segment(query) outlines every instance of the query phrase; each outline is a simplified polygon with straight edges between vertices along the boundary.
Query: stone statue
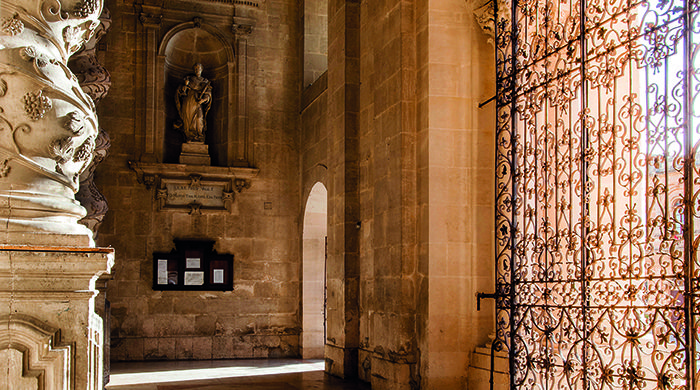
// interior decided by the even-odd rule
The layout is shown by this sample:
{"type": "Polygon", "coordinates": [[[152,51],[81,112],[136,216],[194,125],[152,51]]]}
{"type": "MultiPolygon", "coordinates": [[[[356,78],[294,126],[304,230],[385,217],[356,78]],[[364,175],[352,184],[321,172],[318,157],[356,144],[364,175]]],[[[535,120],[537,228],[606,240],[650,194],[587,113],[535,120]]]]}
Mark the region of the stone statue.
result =
{"type": "Polygon", "coordinates": [[[176,106],[181,119],[175,124],[175,128],[181,130],[185,136],[187,142],[204,142],[206,127],[206,116],[211,106],[212,94],[212,88],[209,80],[201,76],[204,67],[199,63],[194,65],[194,75],[189,75],[184,79],[184,83],[178,87],[175,99],[176,106]]]}

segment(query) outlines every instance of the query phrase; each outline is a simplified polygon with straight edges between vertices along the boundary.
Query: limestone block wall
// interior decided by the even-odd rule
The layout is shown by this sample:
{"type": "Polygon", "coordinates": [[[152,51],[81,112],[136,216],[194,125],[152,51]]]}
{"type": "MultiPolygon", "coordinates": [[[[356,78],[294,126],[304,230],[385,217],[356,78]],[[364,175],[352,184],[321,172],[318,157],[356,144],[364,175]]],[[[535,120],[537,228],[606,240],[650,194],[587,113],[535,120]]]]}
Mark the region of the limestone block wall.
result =
{"type": "Polygon", "coordinates": [[[307,87],[314,83],[328,68],[328,0],[304,0],[304,59],[303,70],[304,74],[303,83],[304,87],[307,87]]]}
{"type": "Polygon", "coordinates": [[[472,4],[459,0],[429,1],[386,1],[374,2],[330,1],[329,6],[329,63],[327,90],[302,111],[302,181],[304,189],[313,184],[315,164],[321,162],[328,167],[329,213],[328,335],[326,342],[327,371],[340,376],[357,376],[372,384],[372,389],[433,388],[465,388],[473,351],[493,329],[493,302],[484,302],[482,312],[475,311],[475,292],[493,290],[493,106],[477,107],[493,95],[493,55],[486,38],[473,21],[472,4]]]}
{"type": "Polygon", "coordinates": [[[358,367],[360,377],[379,389],[408,389],[417,382],[418,338],[416,327],[416,308],[418,300],[417,271],[416,155],[415,26],[412,2],[398,1],[362,2],[360,18],[361,76],[360,101],[360,194],[361,216],[360,239],[360,344],[358,367]]]}
{"type": "MultiPolygon", "coordinates": [[[[152,82],[149,73],[139,71],[152,53],[144,51],[144,39],[158,39],[158,34],[143,36],[143,19],[156,24],[158,16],[144,11],[150,2],[146,1],[140,10],[130,1],[107,1],[113,17],[113,33],[104,39],[105,58],[103,62],[112,75],[112,93],[101,104],[102,123],[113,139],[110,157],[96,172],[96,183],[106,196],[110,208],[100,229],[99,243],[114,247],[120,254],[107,293],[112,309],[112,360],[236,358],[298,356],[300,337],[300,206],[298,117],[300,89],[300,40],[289,38],[301,36],[301,10],[297,1],[260,1],[258,7],[230,10],[237,15],[245,13],[255,26],[247,37],[247,79],[246,84],[247,122],[251,145],[250,165],[260,170],[250,187],[236,194],[231,212],[194,213],[156,210],[153,190],[139,183],[126,162],[140,159],[145,139],[142,117],[144,93],[140,84],[152,82]],[[172,250],[174,238],[203,238],[216,240],[215,251],[234,254],[234,290],[229,292],[200,292],[152,291],[152,253],[172,250]]],[[[178,16],[187,8],[191,18],[201,15],[198,11],[206,2],[194,7],[179,7],[178,16]]],[[[146,112],[146,121],[158,113],[146,112]]]]}
{"type": "Polygon", "coordinates": [[[300,165],[303,197],[301,202],[305,202],[315,182],[322,182],[327,189],[329,184],[327,180],[329,139],[328,110],[327,73],[318,79],[313,85],[304,89],[302,96],[302,105],[300,119],[301,132],[300,137],[300,165]]]}
{"type": "Polygon", "coordinates": [[[479,109],[479,103],[486,101],[495,93],[493,49],[474,19],[472,1],[454,0],[431,1],[416,0],[418,81],[418,138],[419,222],[420,260],[419,271],[421,298],[419,313],[419,348],[421,352],[420,370],[421,388],[465,388],[467,380],[466,368],[470,363],[474,349],[485,342],[493,327],[493,301],[485,301],[480,312],[476,311],[475,293],[481,291],[491,292],[494,288],[494,253],[493,240],[495,107],[491,104],[479,109]]]}

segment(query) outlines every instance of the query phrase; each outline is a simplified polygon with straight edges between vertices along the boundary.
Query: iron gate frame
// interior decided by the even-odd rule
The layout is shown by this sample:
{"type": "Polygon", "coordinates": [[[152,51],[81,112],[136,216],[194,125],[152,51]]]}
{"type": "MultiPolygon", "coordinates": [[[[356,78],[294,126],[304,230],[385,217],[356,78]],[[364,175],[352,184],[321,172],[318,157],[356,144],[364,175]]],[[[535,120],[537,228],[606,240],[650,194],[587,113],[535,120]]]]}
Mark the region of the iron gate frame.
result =
{"type": "MultiPolygon", "coordinates": [[[[523,202],[518,188],[524,173],[518,168],[524,160],[519,155],[518,117],[522,112],[518,98],[528,93],[519,91],[519,77],[526,68],[517,62],[522,49],[519,20],[521,8],[552,1],[524,0],[494,1],[495,43],[497,76],[496,185],[496,331],[494,349],[507,351],[509,356],[510,388],[514,390],[524,387],[515,380],[524,358],[528,366],[538,361],[530,356],[519,356],[518,312],[523,306],[523,298],[517,294],[521,266],[529,260],[518,253],[522,230],[519,223],[523,202]],[[499,9],[499,5],[510,6],[499,9]]],[[[700,71],[697,66],[699,46],[693,39],[700,36],[698,21],[700,10],[697,0],[685,0],[681,15],[676,20],[681,20],[682,39],[674,41],[683,43],[683,138],[682,179],[683,189],[682,204],[672,207],[682,211],[683,272],[677,278],[682,279],[684,288],[682,305],[685,349],[677,349],[672,353],[685,352],[685,386],[672,384],[675,378],[655,377],[657,388],[700,389],[700,374],[698,370],[698,336],[700,279],[697,249],[700,236],[695,233],[694,221],[700,215],[699,184],[694,182],[700,173],[697,161],[699,132],[692,120],[699,114],[692,111],[698,97],[698,80],[692,80],[700,71]]],[[[591,154],[590,125],[586,114],[592,89],[588,75],[589,39],[604,23],[599,21],[590,24],[587,16],[591,6],[605,7],[623,3],[627,6],[617,16],[649,3],[642,1],[626,1],[578,0],[579,22],[578,40],[580,53],[578,70],[580,77],[580,119],[579,171],[581,187],[580,207],[581,221],[591,221],[591,202],[598,200],[587,199],[591,165],[587,157],[591,154]]],[[[590,268],[596,259],[587,239],[596,232],[588,222],[578,226],[581,252],[579,266],[581,276],[578,282],[581,295],[582,343],[588,344],[595,327],[590,328],[588,314],[591,309],[591,285],[590,268]]],[[[631,49],[634,44],[664,29],[663,24],[640,30],[636,36],[630,32],[628,41],[619,43],[619,47],[630,48],[630,62],[645,63],[638,58],[632,59],[631,49]]],[[[602,379],[589,373],[589,352],[595,352],[595,344],[589,349],[587,345],[581,350],[582,389],[597,387],[591,379],[602,379]]],[[[648,383],[652,380],[627,369],[616,376],[619,384],[631,388],[640,388],[640,383],[648,383]]],[[[668,239],[669,225],[673,220],[668,209],[664,211],[664,240],[668,239]]],[[[566,75],[559,74],[530,91],[557,81],[566,75]]],[[[679,49],[675,46],[667,52],[656,60],[668,60],[670,53],[679,49]]],[[[665,161],[665,176],[669,176],[668,161],[665,161]]],[[[674,4],[673,0],[667,1],[661,0],[658,4],[674,4]]],[[[666,45],[666,40],[655,42],[661,46],[666,45]]],[[[550,389],[550,382],[546,381],[543,388],[550,389]]],[[[546,356],[537,363],[545,365],[546,356]]],[[[630,91],[629,99],[632,106],[633,96],[630,91]]],[[[643,18],[639,27],[644,27],[643,18]]],[[[631,90],[634,81],[629,81],[631,90]]]]}

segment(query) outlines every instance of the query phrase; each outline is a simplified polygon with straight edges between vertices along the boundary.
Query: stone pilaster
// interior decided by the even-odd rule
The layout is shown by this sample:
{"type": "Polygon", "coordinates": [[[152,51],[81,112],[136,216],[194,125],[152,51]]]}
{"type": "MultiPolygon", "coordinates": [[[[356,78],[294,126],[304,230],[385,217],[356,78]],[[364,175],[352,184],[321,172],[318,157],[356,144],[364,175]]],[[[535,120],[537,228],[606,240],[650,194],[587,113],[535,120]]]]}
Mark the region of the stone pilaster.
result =
{"type": "Polygon", "coordinates": [[[359,342],[359,230],[360,212],[358,196],[359,172],[358,132],[359,128],[359,37],[360,2],[356,0],[329,0],[329,34],[328,56],[329,60],[328,81],[328,120],[332,133],[329,137],[329,173],[328,206],[329,214],[327,284],[328,295],[327,318],[328,322],[325,347],[326,371],[334,375],[346,378],[356,377],[358,372],[357,366],[359,342]]]}
{"type": "MultiPolygon", "coordinates": [[[[236,36],[235,48],[237,52],[237,67],[236,71],[238,75],[237,82],[237,86],[232,85],[236,80],[229,78],[229,90],[237,90],[237,107],[238,117],[234,120],[229,120],[229,132],[234,134],[235,142],[230,143],[235,150],[229,150],[229,155],[232,159],[231,164],[235,166],[248,166],[252,161],[251,151],[249,150],[248,107],[247,97],[248,93],[248,55],[249,38],[253,31],[255,24],[255,19],[240,17],[234,17],[234,22],[232,26],[232,31],[236,36]]],[[[233,73],[233,64],[230,64],[229,73],[233,73]]]]}

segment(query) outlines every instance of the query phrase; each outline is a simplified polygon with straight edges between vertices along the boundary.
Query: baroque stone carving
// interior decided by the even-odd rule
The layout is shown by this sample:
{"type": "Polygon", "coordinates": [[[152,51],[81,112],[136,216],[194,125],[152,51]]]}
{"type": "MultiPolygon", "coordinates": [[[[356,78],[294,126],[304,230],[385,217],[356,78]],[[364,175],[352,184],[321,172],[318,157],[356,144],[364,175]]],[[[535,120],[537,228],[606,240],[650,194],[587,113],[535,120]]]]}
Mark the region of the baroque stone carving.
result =
{"type": "Polygon", "coordinates": [[[160,24],[163,16],[162,14],[155,14],[142,12],[139,16],[139,20],[141,21],[143,25],[150,28],[154,28],[159,27],[160,24]]]}
{"type": "Polygon", "coordinates": [[[0,15],[6,16],[1,20],[0,50],[0,161],[5,161],[3,168],[6,174],[0,181],[0,206],[0,221],[7,231],[28,232],[45,232],[84,235],[92,234],[77,222],[86,212],[75,200],[74,195],[78,188],[77,178],[87,165],[83,156],[92,145],[86,140],[97,135],[98,123],[93,100],[80,87],[78,80],[68,67],[68,60],[94,32],[103,3],[97,0],[88,0],[77,3],[63,0],[5,0],[0,3],[0,15]],[[81,154],[79,159],[73,157],[78,150],[81,154]]]}
{"type": "Polygon", "coordinates": [[[49,111],[52,107],[52,102],[47,96],[43,95],[43,90],[39,90],[34,92],[28,92],[23,98],[24,108],[27,115],[32,121],[37,121],[43,118],[47,111],[49,111]]]}
{"type": "Polygon", "coordinates": [[[111,15],[108,9],[104,8],[100,16],[98,25],[92,38],[85,43],[82,49],[73,55],[69,61],[68,66],[78,79],[81,89],[92,98],[96,105],[107,94],[111,85],[111,77],[108,71],[101,65],[97,59],[96,52],[98,42],[107,32],[111,26],[111,15]]]}
{"type": "MultiPolygon", "coordinates": [[[[94,141],[94,150],[91,155],[92,159],[85,171],[81,174],[80,181],[80,189],[76,196],[76,198],[86,210],[87,214],[79,222],[87,227],[93,232],[93,236],[96,237],[98,229],[102,222],[109,208],[106,199],[97,187],[94,181],[94,176],[96,168],[107,156],[111,145],[109,135],[101,128],[97,137],[94,141]]],[[[84,153],[82,156],[80,151],[76,152],[76,157],[85,157],[90,158],[88,152],[90,149],[90,144],[84,148],[84,153]]]]}
{"type": "MultiPolygon", "coordinates": [[[[100,162],[107,156],[110,145],[110,138],[104,129],[100,129],[97,137],[90,137],[76,151],[73,161],[90,161],[85,170],[80,176],[80,189],[75,198],[86,208],[87,215],[79,221],[93,232],[93,237],[97,237],[97,232],[102,221],[109,208],[105,198],[94,183],[94,177],[95,171],[100,162]]],[[[108,9],[104,8],[100,16],[98,25],[92,38],[85,43],[83,48],[72,56],[68,64],[70,69],[75,73],[81,88],[97,105],[107,94],[111,86],[111,77],[109,73],[98,61],[96,53],[99,40],[104,36],[111,26],[111,15],[108,9]]],[[[66,130],[74,132],[83,126],[83,121],[78,112],[69,114],[65,124],[66,130]]]]}
{"type": "Polygon", "coordinates": [[[476,7],[473,13],[477,22],[477,23],[488,37],[488,42],[492,44],[494,43],[495,35],[495,10],[494,8],[497,4],[499,15],[507,15],[507,5],[504,0],[488,0],[480,6],[476,7]]]}
{"type": "Polygon", "coordinates": [[[190,75],[185,77],[183,84],[178,87],[175,99],[177,110],[180,116],[180,120],[176,122],[175,127],[183,133],[187,142],[204,142],[206,129],[206,116],[210,108],[212,100],[212,87],[209,80],[201,76],[203,69],[202,64],[194,64],[194,75],[190,75]]]}
{"type": "Polygon", "coordinates": [[[232,27],[232,32],[239,37],[246,36],[251,34],[255,25],[255,19],[245,17],[235,16],[234,15],[232,27]]]}
{"type": "Polygon", "coordinates": [[[239,193],[244,189],[250,188],[251,184],[250,180],[238,178],[234,180],[234,185],[237,193],[238,192],[239,193]]]}
{"type": "Polygon", "coordinates": [[[195,166],[179,164],[157,164],[139,163],[131,161],[128,166],[136,173],[138,181],[150,189],[155,187],[154,195],[158,211],[169,210],[200,214],[206,212],[218,212],[222,211],[235,212],[233,207],[236,194],[251,187],[251,179],[257,176],[259,169],[251,168],[234,168],[203,166],[195,166]]]}
{"type": "Polygon", "coordinates": [[[9,35],[13,36],[22,33],[23,29],[24,29],[24,25],[21,20],[17,19],[17,13],[11,17],[2,18],[0,21],[0,28],[3,33],[9,35]]]}
{"type": "Polygon", "coordinates": [[[98,6],[98,0],[84,0],[86,1],[81,1],[76,4],[72,12],[73,15],[81,18],[85,18],[96,11],[98,6]]]}
{"type": "Polygon", "coordinates": [[[232,26],[232,32],[237,35],[248,35],[252,34],[253,26],[249,24],[242,24],[234,23],[232,26]]]}

